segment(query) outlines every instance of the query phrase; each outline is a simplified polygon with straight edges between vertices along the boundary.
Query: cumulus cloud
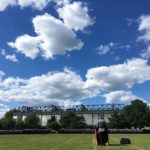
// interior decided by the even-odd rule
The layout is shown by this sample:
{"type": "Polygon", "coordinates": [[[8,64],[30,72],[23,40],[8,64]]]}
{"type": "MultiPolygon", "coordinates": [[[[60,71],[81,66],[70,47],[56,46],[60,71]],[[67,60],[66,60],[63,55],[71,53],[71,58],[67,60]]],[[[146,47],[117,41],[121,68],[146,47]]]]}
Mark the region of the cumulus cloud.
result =
{"type": "Polygon", "coordinates": [[[5,114],[6,112],[10,110],[9,106],[2,104],[0,104],[0,118],[2,118],[5,114]]]}
{"type": "Polygon", "coordinates": [[[10,7],[16,6],[20,6],[21,8],[28,7],[32,7],[36,9],[41,10],[45,8],[52,0],[0,0],[0,11],[4,11],[7,7],[12,6],[10,7]]]}
{"type": "Polygon", "coordinates": [[[19,62],[18,59],[17,59],[15,54],[10,55],[6,54],[6,51],[2,49],[1,51],[1,55],[3,55],[7,61],[8,60],[15,62],[19,62]]]}
{"type": "Polygon", "coordinates": [[[80,2],[79,1],[61,0],[16,0],[14,5],[18,5],[22,8],[24,7],[31,6],[40,10],[44,8],[52,1],[56,6],[56,13],[58,13],[59,18],[56,18],[46,13],[47,14],[37,16],[34,18],[32,20],[33,25],[36,36],[25,34],[18,36],[14,42],[8,42],[9,46],[15,49],[19,52],[32,59],[34,59],[38,56],[40,55],[41,56],[45,59],[51,59],[57,55],[62,55],[68,52],[75,50],[80,50],[83,46],[84,45],[82,41],[76,37],[76,32],[80,30],[84,32],[88,26],[92,26],[94,24],[94,20],[89,14],[89,10],[86,3],[80,2]]]}
{"type": "Polygon", "coordinates": [[[94,87],[99,88],[102,90],[106,91],[110,90],[127,89],[132,87],[136,84],[140,84],[148,80],[150,80],[150,66],[146,63],[149,63],[145,60],[141,59],[134,58],[136,59],[127,60],[125,63],[116,65],[108,66],[110,67],[105,66],[93,68],[89,69],[86,75],[87,79],[86,84],[88,87],[94,87]]]}
{"type": "Polygon", "coordinates": [[[72,0],[52,0],[58,5],[56,6],[60,6],[58,7],[71,3],[72,0]]]}
{"type": "Polygon", "coordinates": [[[46,74],[39,76],[32,77],[28,79],[24,79],[16,78],[9,77],[3,80],[1,83],[2,86],[0,90],[0,98],[1,100],[10,101],[16,102],[28,105],[32,105],[51,104],[64,105],[66,106],[74,104],[80,104],[79,100],[95,96],[95,92],[94,92],[88,88],[85,88],[84,83],[79,75],[72,71],[67,69],[66,69],[62,72],[50,72],[46,74]]]}
{"type": "Polygon", "coordinates": [[[4,72],[0,71],[0,100],[10,102],[8,101],[15,102],[26,105],[52,105],[50,104],[69,106],[69,105],[80,104],[83,99],[91,98],[102,95],[106,98],[106,102],[110,102],[118,99],[121,101],[127,102],[129,99],[134,98],[134,95],[128,91],[119,91],[125,89],[123,88],[130,89],[133,85],[142,83],[150,80],[150,66],[148,65],[146,60],[140,59],[132,59],[122,64],[114,65],[108,67],[104,66],[95,68],[92,68],[87,71],[86,78],[85,80],[78,74],[74,71],[65,68],[64,71],[54,72],[49,72],[46,74],[41,75],[32,77],[27,79],[23,79],[18,77],[6,77],[4,72]]]}
{"type": "Polygon", "coordinates": [[[39,42],[38,37],[34,37],[27,35],[24,35],[17,37],[16,41],[13,43],[14,42],[10,42],[7,44],[13,48],[16,48],[18,52],[19,52],[25,55],[26,57],[30,57],[31,59],[35,59],[40,51],[38,46],[39,42]]]}
{"type": "Polygon", "coordinates": [[[135,99],[142,99],[131,93],[133,92],[130,91],[126,91],[120,90],[118,91],[114,91],[103,95],[103,97],[107,98],[106,99],[106,103],[128,103],[135,99]]]}
{"type": "Polygon", "coordinates": [[[18,6],[19,4],[21,8],[32,6],[32,7],[37,9],[40,10],[44,9],[52,0],[18,0],[18,6]]]}
{"type": "Polygon", "coordinates": [[[73,29],[76,31],[81,30],[81,31],[85,29],[86,27],[91,26],[95,23],[94,19],[89,16],[89,10],[88,8],[84,3],[80,2],[76,2],[76,1],[72,3],[68,3],[68,1],[66,1],[64,6],[58,7],[57,11],[59,15],[60,18],[62,18],[64,23],[68,28],[73,29]]]}
{"type": "Polygon", "coordinates": [[[77,39],[75,32],[74,32],[64,25],[64,23],[60,20],[55,18],[49,14],[45,14],[43,15],[37,16],[32,20],[34,28],[34,30],[37,35],[38,36],[23,35],[18,37],[15,42],[11,42],[7,43],[13,48],[16,48],[18,52],[25,54],[25,56],[29,57],[32,59],[36,58],[38,55],[42,55],[45,59],[49,59],[54,57],[56,55],[61,55],[66,53],[67,51],[78,50],[82,48],[83,44],[79,39],[77,39]]]}

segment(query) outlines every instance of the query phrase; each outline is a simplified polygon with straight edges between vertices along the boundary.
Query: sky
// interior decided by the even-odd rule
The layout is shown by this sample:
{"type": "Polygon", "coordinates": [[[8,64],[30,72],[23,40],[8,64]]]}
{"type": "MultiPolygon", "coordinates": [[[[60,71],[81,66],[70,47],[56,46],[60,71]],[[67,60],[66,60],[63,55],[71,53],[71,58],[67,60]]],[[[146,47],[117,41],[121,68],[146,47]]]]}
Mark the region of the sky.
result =
{"type": "Polygon", "coordinates": [[[128,104],[133,100],[137,98],[142,100],[150,105],[150,95],[149,91],[150,87],[150,8],[149,10],[150,1],[148,0],[98,0],[19,0],[0,0],[0,116],[3,116],[5,112],[13,108],[24,106],[28,106],[59,105],[67,107],[74,105],[85,104],[106,104],[115,103],[128,104]]]}

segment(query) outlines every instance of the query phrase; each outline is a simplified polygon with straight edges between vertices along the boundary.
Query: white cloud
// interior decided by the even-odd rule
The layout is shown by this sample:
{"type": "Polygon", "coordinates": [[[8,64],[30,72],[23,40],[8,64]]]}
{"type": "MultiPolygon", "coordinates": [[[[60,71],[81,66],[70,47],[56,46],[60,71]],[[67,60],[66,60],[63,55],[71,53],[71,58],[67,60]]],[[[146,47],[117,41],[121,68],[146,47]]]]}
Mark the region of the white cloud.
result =
{"type": "Polygon", "coordinates": [[[10,110],[9,106],[2,104],[0,104],[0,118],[2,118],[5,114],[6,112],[10,110]]]}
{"type": "Polygon", "coordinates": [[[113,101],[118,95],[118,99],[121,101],[127,102],[129,98],[134,98],[132,93],[128,92],[118,92],[118,90],[128,89],[132,87],[136,84],[141,84],[146,81],[150,81],[150,66],[148,65],[146,60],[140,59],[132,59],[122,64],[114,65],[108,67],[106,66],[88,69],[85,80],[77,73],[68,69],[64,69],[64,71],[54,72],[49,72],[45,74],[39,76],[35,76],[27,79],[23,79],[15,77],[6,77],[4,73],[0,70],[0,100],[10,102],[8,101],[20,103],[26,105],[48,105],[52,104],[59,105],[64,105],[67,107],[74,104],[80,104],[82,99],[92,98],[98,96],[103,95],[107,98],[107,102],[113,101]],[[112,92],[107,94],[104,94],[107,92],[112,92]],[[116,93],[111,91],[117,91],[116,93]],[[111,100],[110,97],[114,97],[111,100]]]}
{"type": "Polygon", "coordinates": [[[107,44],[101,44],[100,46],[96,48],[98,50],[98,54],[100,55],[104,55],[111,52],[112,53],[114,53],[114,50],[120,50],[118,49],[123,50],[121,49],[125,50],[129,50],[130,49],[130,45],[122,45],[118,43],[111,42],[107,44]]]}
{"type": "Polygon", "coordinates": [[[3,48],[1,51],[1,56],[2,54],[5,58],[5,59],[15,62],[19,62],[18,59],[17,59],[15,54],[10,55],[6,54],[6,52],[3,48]]]}
{"type": "Polygon", "coordinates": [[[36,9],[41,10],[45,8],[52,0],[0,0],[0,11],[4,11],[7,7],[12,6],[10,7],[16,6],[20,6],[21,8],[28,7],[32,7],[36,9]]]}
{"type": "Polygon", "coordinates": [[[106,99],[106,103],[127,103],[131,102],[131,101],[136,99],[140,99],[140,98],[133,94],[132,93],[131,91],[126,91],[120,90],[118,91],[114,91],[103,95],[103,97],[107,98],[106,99]]]}
{"type": "Polygon", "coordinates": [[[37,57],[37,55],[41,55],[40,54],[46,59],[49,59],[54,57],[56,55],[61,55],[66,53],[67,51],[78,50],[82,48],[83,44],[81,41],[76,38],[76,33],[66,27],[61,20],[55,18],[49,14],[45,14],[43,15],[34,17],[32,22],[33,22],[34,29],[37,36],[23,35],[18,37],[15,42],[11,42],[7,43],[13,48],[16,48],[18,52],[20,52],[33,59],[37,57]]]}
{"type": "Polygon", "coordinates": [[[31,59],[35,59],[39,53],[40,51],[38,46],[39,42],[38,37],[34,37],[27,35],[23,35],[18,37],[17,37],[16,41],[13,43],[14,42],[10,42],[8,43],[10,47],[11,46],[12,48],[16,48],[18,52],[19,52],[23,53],[26,57],[30,57],[31,59]]]}
{"type": "Polygon", "coordinates": [[[86,27],[91,26],[94,24],[94,19],[89,16],[89,10],[87,6],[84,3],[80,2],[76,2],[76,1],[72,3],[65,2],[65,5],[64,5],[60,7],[58,7],[57,12],[58,10],[59,17],[63,19],[64,23],[68,28],[73,29],[76,31],[81,30],[81,31],[85,29],[86,27]]]}
{"type": "Polygon", "coordinates": [[[5,59],[6,57],[6,59],[14,62],[18,62],[18,59],[17,59],[15,54],[11,55],[6,55],[5,59]]]}
{"type": "Polygon", "coordinates": [[[88,87],[94,87],[98,88],[98,87],[102,90],[106,91],[108,90],[112,90],[125,89],[133,87],[133,85],[138,84],[140,84],[148,80],[150,80],[150,66],[148,65],[146,60],[140,59],[130,59],[132,60],[127,60],[126,62],[122,64],[114,65],[107,67],[105,66],[93,68],[89,69],[86,75],[87,79],[86,84],[88,87]]]}
{"type": "Polygon", "coordinates": [[[89,16],[89,10],[86,3],[80,2],[73,1],[75,2],[73,2],[69,0],[36,0],[16,0],[16,5],[23,7],[31,6],[40,10],[47,6],[50,2],[51,1],[53,1],[56,6],[56,10],[58,14],[61,19],[58,19],[54,17],[49,14],[39,15],[41,16],[36,16],[32,21],[36,35],[37,36],[33,36],[26,34],[19,36],[16,38],[15,42],[8,42],[8,45],[15,49],[19,52],[32,59],[34,59],[39,55],[40,55],[45,59],[51,59],[55,57],[55,55],[62,55],[66,53],[67,52],[75,50],[80,50],[83,46],[84,45],[82,41],[76,37],[76,31],[81,30],[79,31],[85,32],[86,28],[86,27],[91,26],[95,23],[93,18],[89,16]]]}
{"type": "Polygon", "coordinates": [[[15,6],[17,4],[17,0],[0,0],[0,11],[4,11],[8,6],[15,6]]]}
{"type": "Polygon", "coordinates": [[[80,103],[79,100],[86,98],[92,97],[96,94],[92,92],[94,91],[84,87],[84,83],[79,75],[74,72],[67,69],[66,69],[62,72],[50,72],[46,74],[40,76],[36,76],[28,79],[24,79],[16,78],[9,77],[2,81],[2,86],[0,90],[0,99],[4,101],[11,101],[20,103],[28,105],[34,105],[51,104],[64,105],[66,106],[74,104],[80,103]]]}
{"type": "Polygon", "coordinates": [[[141,57],[147,59],[149,59],[150,57],[150,15],[144,15],[142,16],[138,19],[139,23],[138,31],[142,34],[138,37],[137,41],[138,41],[142,42],[141,41],[145,43],[147,48],[140,53],[141,57]]]}
{"type": "Polygon", "coordinates": [[[142,58],[149,59],[150,57],[150,45],[146,48],[148,49],[143,50],[140,54],[142,58]]]}
{"type": "Polygon", "coordinates": [[[53,0],[57,5],[58,6],[60,7],[64,5],[68,4],[73,0],[53,0]]]}
{"type": "Polygon", "coordinates": [[[140,41],[149,42],[150,40],[150,15],[146,15],[145,17],[144,15],[140,17],[139,20],[139,24],[138,31],[142,32],[141,33],[141,36],[138,37],[139,42],[140,41]]]}
{"type": "Polygon", "coordinates": [[[112,42],[109,43],[104,45],[103,44],[96,48],[98,50],[98,54],[101,55],[107,54],[107,53],[111,51],[111,49],[113,49],[116,44],[112,42]]]}
{"type": "Polygon", "coordinates": [[[32,6],[32,7],[37,9],[40,10],[44,9],[52,0],[18,0],[18,6],[19,4],[21,8],[32,6]]]}

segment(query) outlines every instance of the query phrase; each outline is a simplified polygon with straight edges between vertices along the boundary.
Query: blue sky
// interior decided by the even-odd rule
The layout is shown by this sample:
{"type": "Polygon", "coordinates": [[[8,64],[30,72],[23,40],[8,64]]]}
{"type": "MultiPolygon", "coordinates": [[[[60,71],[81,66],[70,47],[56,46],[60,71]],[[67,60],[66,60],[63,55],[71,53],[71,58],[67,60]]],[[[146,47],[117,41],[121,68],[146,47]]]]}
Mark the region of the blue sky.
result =
{"type": "Polygon", "coordinates": [[[0,98],[1,114],[12,108],[24,105],[32,106],[35,105],[50,105],[52,104],[69,106],[82,103],[87,104],[116,103],[128,103],[135,98],[139,98],[150,104],[149,94],[150,82],[150,17],[149,0],[127,0],[123,1],[117,0],[93,0],[95,1],[83,0],[79,1],[73,0],[0,0],[0,90],[0,98]]]}

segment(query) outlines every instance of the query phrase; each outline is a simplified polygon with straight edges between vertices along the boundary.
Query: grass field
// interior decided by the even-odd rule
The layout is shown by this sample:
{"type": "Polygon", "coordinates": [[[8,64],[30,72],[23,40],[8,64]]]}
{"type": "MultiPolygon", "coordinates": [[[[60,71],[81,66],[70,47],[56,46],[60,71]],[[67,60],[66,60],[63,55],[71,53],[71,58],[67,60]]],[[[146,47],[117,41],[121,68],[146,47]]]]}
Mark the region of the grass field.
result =
{"type": "Polygon", "coordinates": [[[44,135],[0,135],[0,150],[150,150],[150,134],[145,135],[143,134],[111,134],[110,137],[110,146],[101,147],[96,145],[92,134],[86,134],[88,135],[80,134],[76,134],[78,135],[72,134],[66,134],[62,135],[56,134],[48,134],[44,135]],[[121,137],[127,137],[131,139],[131,145],[120,145],[119,142],[121,137]]]}

